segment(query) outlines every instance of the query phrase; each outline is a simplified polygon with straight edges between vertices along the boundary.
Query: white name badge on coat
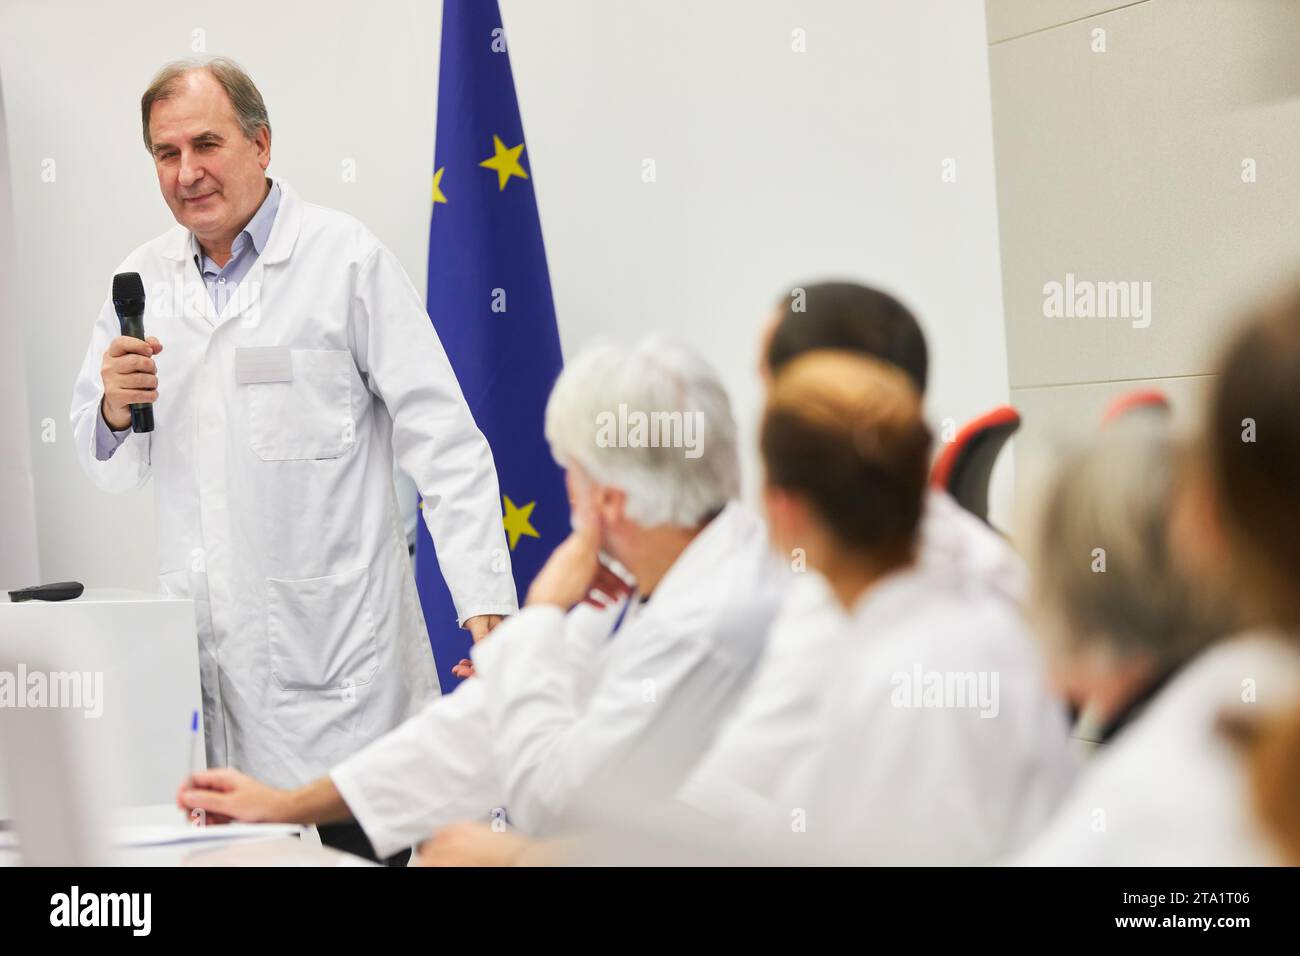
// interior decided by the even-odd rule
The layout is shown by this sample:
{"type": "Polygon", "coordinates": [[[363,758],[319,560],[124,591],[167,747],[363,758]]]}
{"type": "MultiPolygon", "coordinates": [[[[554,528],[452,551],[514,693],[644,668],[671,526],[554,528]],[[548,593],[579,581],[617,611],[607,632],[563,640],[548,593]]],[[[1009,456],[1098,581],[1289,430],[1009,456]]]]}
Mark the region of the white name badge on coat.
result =
{"type": "Polygon", "coordinates": [[[293,367],[290,347],[243,347],[235,349],[236,381],[237,385],[278,382],[291,382],[293,378],[293,367]]]}

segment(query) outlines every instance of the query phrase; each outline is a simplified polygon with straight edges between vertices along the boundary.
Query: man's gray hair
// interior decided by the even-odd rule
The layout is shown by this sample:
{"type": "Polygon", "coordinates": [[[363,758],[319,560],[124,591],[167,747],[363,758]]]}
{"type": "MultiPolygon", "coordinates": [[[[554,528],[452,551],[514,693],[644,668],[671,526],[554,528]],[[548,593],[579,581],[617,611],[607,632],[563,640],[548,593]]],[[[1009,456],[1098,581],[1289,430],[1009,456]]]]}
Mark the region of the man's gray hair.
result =
{"type": "Polygon", "coordinates": [[[271,129],[268,113],[263,98],[250,76],[235,61],[222,57],[214,57],[174,61],[163,66],[154,77],[140,100],[144,143],[151,153],[153,146],[149,130],[151,110],[155,103],[175,95],[181,79],[185,74],[197,70],[205,70],[213,76],[225,91],[231,102],[242,132],[250,141],[256,137],[260,129],[265,128],[269,136],[271,129]]]}
{"type": "Polygon", "coordinates": [[[1134,413],[1112,424],[1088,445],[1074,450],[1061,461],[1046,494],[1034,537],[1034,607],[1041,629],[1057,642],[1056,651],[1067,657],[1085,649],[1104,652],[1116,659],[1146,658],[1159,670],[1179,665],[1214,638],[1221,637],[1229,625],[1224,612],[1195,590],[1178,568],[1169,543],[1168,532],[1181,446],[1166,422],[1149,415],[1134,413]]]}
{"type": "Polygon", "coordinates": [[[626,517],[645,527],[664,525],[694,528],[740,494],[740,474],[736,426],[726,392],[715,371],[695,351],[667,338],[652,335],[631,347],[603,343],[586,349],[566,365],[550,395],[545,414],[545,433],[556,461],[566,468],[576,464],[599,484],[620,488],[626,495],[626,517]]]}

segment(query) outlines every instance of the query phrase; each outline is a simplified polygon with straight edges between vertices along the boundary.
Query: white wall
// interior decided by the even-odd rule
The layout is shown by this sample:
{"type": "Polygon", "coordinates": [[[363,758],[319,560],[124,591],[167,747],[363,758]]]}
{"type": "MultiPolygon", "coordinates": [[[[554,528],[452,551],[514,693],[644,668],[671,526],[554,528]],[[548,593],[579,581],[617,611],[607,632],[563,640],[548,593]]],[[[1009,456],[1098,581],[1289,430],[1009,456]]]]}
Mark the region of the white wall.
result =
{"type": "MultiPolygon", "coordinates": [[[[25,429],[19,429],[0,462],[0,589],[7,590],[37,584],[38,556],[34,490],[28,436],[25,429]]],[[[7,150],[3,79],[0,75],[0,340],[9,345],[11,358],[6,373],[0,376],[0,408],[9,409],[11,421],[28,422],[26,369],[22,359],[23,328],[18,310],[15,283],[17,272],[16,245],[7,150]]]]}
{"type": "MultiPolygon", "coordinates": [[[[597,0],[502,0],[550,262],[563,343],[569,353],[600,333],[677,332],[707,352],[723,372],[748,430],[757,413],[756,336],[775,295],[792,279],[843,276],[884,284],[911,304],[926,325],[933,351],[932,418],[964,420],[1007,398],[985,32],[981,5],[930,0],[766,0],[601,2],[597,0]],[[956,159],[957,182],[941,182],[941,162],[956,159]],[[805,30],[807,53],[792,52],[794,30],[805,30]],[[646,158],[656,161],[657,182],[641,180],[646,158]]],[[[193,29],[206,29],[207,52],[234,56],[251,71],[267,99],[274,129],[272,170],[315,201],[354,212],[394,248],[419,286],[423,284],[437,65],[439,4],[418,2],[208,3],[138,2],[127,19],[118,5],[11,0],[0,9],[0,62],[8,87],[21,283],[43,577],[78,577],[88,584],[150,586],[154,553],[150,491],[112,498],[95,491],[78,470],[66,425],[68,398],[92,319],[123,254],[170,223],[138,135],[137,100],[153,69],[166,59],[189,55],[193,29]],[[47,416],[59,421],[59,441],[40,445],[36,423],[47,416]],[[344,157],[357,159],[358,182],[340,182],[344,157]],[[58,163],[55,183],[40,181],[45,157],[58,163]]],[[[997,510],[1004,509],[1010,475],[998,475],[997,510]]]]}
{"type": "Polygon", "coordinates": [[[1300,5],[1292,0],[1142,0],[1128,3],[1081,0],[1049,5],[1023,0],[988,0],[991,72],[1011,393],[1026,422],[1017,444],[1017,475],[1025,478],[1065,440],[1096,427],[1101,411],[1116,395],[1138,388],[1163,389],[1183,423],[1194,422],[1214,372],[1220,346],[1243,307],[1295,273],[1300,257],[1300,184],[1296,164],[1300,139],[1300,5]],[[1140,329],[1125,319],[1045,318],[1042,287],[1068,274],[1089,280],[1150,282],[1150,325],[1140,329]],[[1254,182],[1242,179],[1245,160],[1254,161],[1254,182]],[[1094,48],[1104,30],[1105,51],[1094,48]]]}

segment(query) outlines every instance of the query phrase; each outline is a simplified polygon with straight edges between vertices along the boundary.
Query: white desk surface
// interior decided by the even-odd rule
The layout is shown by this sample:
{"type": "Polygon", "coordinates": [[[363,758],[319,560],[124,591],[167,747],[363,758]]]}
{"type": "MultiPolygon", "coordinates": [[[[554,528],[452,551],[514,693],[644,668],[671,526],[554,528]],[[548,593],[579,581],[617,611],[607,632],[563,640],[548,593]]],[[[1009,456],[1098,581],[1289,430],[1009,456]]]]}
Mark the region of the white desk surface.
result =
{"type": "Polygon", "coordinates": [[[330,848],[311,845],[296,837],[278,835],[261,838],[248,838],[198,844],[180,844],[115,850],[110,857],[110,866],[199,867],[285,866],[303,867],[378,866],[368,860],[330,848]]]}
{"type": "MultiPolygon", "coordinates": [[[[270,825],[266,836],[243,835],[230,839],[212,839],[213,832],[221,830],[217,825],[210,828],[202,842],[180,842],[146,846],[111,848],[107,865],[124,867],[147,866],[157,867],[296,866],[328,867],[339,866],[378,866],[371,861],[315,843],[310,837],[285,835],[281,826],[270,825]]],[[[186,827],[183,816],[174,805],[157,805],[124,809],[112,812],[111,824],[124,827],[175,826],[182,837],[186,827]]],[[[0,847],[0,867],[20,864],[17,848],[0,847]]],[[[241,833],[247,834],[250,827],[244,826],[241,833]]]]}
{"type": "MultiPolygon", "coordinates": [[[[135,601],[168,601],[183,600],[161,592],[142,591],[122,588],[86,588],[79,597],[67,601],[49,602],[29,601],[16,603],[31,605],[49,604],[53,605],[95,603],[109,603],[135,601]]],[[[0,604],[13,604],[7,590],[0,590],[0,604]]]]}

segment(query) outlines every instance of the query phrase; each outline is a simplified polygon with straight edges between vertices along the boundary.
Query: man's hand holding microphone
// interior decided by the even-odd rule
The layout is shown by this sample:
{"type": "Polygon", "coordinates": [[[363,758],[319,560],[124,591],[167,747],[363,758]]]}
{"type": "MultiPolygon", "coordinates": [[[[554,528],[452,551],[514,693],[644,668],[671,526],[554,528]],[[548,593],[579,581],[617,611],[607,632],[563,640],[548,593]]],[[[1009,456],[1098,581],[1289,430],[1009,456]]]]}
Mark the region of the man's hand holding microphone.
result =
{"type": "Polygon", "coordinates": [[[157,400],[158,394],[157,368],[152,356],[162,351],[163,346],[157,338],[151,336],[144,340],[126,335],[120,335],[112,340],[104,354],[101,369],[104,391],[101,413],[106,424],[116,432],[132,426],[132,405],[151,404],[157,400]]]}
{"type": "Polygon", "coordinates": [[[136,432],[152,432],[154,427],[152,405],[158,398],[157,368],[152,356],[162,351],[162,345],[157,338],[145,336],[143,321],[145,297],[142,279],[138,273],[119,273],[113,278],[112,301],[118,317],[122,334],[113,339],[105,353],[101,367],[104,395],[101,405],[101,414],[106,424],[115,431],[121,431],[129,426],[136,432]]]}

